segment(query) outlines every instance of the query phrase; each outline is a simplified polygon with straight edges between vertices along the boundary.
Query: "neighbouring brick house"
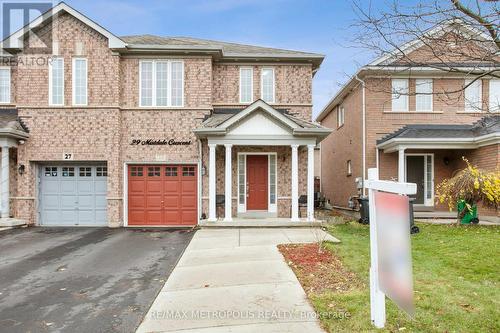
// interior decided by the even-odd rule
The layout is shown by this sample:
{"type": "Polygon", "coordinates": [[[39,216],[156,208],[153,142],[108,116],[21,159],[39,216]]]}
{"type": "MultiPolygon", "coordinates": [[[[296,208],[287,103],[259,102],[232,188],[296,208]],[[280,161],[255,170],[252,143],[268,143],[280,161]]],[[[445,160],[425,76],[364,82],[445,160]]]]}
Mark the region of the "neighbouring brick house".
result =
{"type": "Polygon", "coordinates": [[[28,29],[16,32],[5,41],[0,68],[0,141],[2,152],[2,219],[13,218],[41,225],[103,225],[114,226],[161,225],[195,225],[201,220],[244,218],[256,213],[260,216],[281,217],[299,221],[301,217],[297,203],[300,195],[308,197],[307,220],[313,220],[314,146],[332,131],[311,122],[312,102],[312,79],[323,59],[323,55],[191,38],[163,37],[149,35],[117,37],[64,3],[60,3],[42,17],[32,22],[28,29]],[[47,60],[33,63],[24,60],[32,58],[47,60]],[[217,201],[226,202],[220,208],[217,201]]]}
{"type": "MultiPolygon", "coordinates": [[[[484,76],[463,90],[467,81],[474,77],[474,71],[470,70],[471,74],[446,72],[434,66],[425,66],[425,62],[434,65],[435,61],[425,46],[412,41],[400,48],[410,58],[418,58],[424,65],[411,67],[398,62],[398,57],[385,56],[361,68],[353,78],[347,82],[315,119],[322,125],[334,129],[333,133],[321,142],[321,173],[322,191],[332,205],[347,208],[353,197],[365,191],[363,185],[355,180],[367,179],[367,169],[377,167],[380,179],[405,181],[417,183],[416,209],[426,211],[447,211],[448,206],[435,201],[435,188],[443,179],[452,177],[457,170],[463,169],[466,165],[462,158],[467,158],[471,163],[487,170],[500,170],[500,115],[496,115],[500,101],[500,80],[491,76],[484,76]],[[394,94],[393,91],[407,91],[403,94],[394,94]]],[[[481,214],[498,218],[498,211],[481,210],[481,214]]],[[[500,67],[498,62],[485,64],[485,68],[500,67]]],[[[461,25],[449,27],[462,29],[461,25]]],[[[464,72],[469,67],[463,63],[464,72]]],[[[449,31],[439,28],[434,31],[449,31]]]]}

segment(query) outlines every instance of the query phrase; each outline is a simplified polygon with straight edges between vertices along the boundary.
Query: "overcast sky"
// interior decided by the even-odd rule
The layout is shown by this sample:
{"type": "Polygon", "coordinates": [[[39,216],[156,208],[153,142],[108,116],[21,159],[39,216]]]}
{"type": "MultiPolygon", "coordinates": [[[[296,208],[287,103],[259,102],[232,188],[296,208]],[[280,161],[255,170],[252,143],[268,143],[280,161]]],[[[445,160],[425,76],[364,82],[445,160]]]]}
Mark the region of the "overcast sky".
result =
{"type": "Polygon", "coordinates": [[[373,56],[354,48],[347,47],[351,41],[352,29],[350,25],[355,16],[349,0],[146,0],[108,0],[104,1],[78,0],[69,0],[65,2],[85,14],[110,31],[117,35],[144,34],[154,34],[168,36],[187,36],[307,51],[327,55],[313,82],[314,116],[320,111],[339,88],[339,84],[345,82],[348,75],[353,75],[358,66],[367,63],[373,56]]]}

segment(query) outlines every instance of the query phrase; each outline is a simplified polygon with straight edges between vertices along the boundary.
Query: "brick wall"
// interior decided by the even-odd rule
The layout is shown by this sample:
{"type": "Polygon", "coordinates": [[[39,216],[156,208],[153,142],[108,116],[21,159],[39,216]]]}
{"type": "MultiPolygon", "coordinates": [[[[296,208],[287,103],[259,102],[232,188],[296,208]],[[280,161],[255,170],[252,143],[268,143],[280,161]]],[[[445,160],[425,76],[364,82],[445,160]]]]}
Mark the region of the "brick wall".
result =
{"type": "Polygon", "coordinates": [[[321,122],[322,125],[335,130],[328,137],[321,142],[321,163],[322,161],[321,173],[322,191],[326,198],[330,200],[333,205],[341,206],[345,207],[350,197],[357,194],[356,186],[354,181],[356,177],[362,177],[362,91],[361,86],[357,86],[344,100],[341,104],[345,110],[345,124],[341,127],[337,129],[337,110],[330,112],[321,122]],[[352,169],[352,176],[347,176],[347,161],[351,159],[352,169]]]}
{"type": "Polygon", "coordinates": [[[275,69],[275,102],[273,106],[277,108],[283,107],[289,109],[290,112],[302,119],[310,121],[312,113],[312,65],[274,65],[270,66],[258,65],[252,65],[214,64],[213,69],[213,83],[212,87],[214,104],[235,105],[239,105],[239,72],[241,67],[253,67],[253,101],[261,98],[260,75],[262,67],[271,67],[275,69]]]}

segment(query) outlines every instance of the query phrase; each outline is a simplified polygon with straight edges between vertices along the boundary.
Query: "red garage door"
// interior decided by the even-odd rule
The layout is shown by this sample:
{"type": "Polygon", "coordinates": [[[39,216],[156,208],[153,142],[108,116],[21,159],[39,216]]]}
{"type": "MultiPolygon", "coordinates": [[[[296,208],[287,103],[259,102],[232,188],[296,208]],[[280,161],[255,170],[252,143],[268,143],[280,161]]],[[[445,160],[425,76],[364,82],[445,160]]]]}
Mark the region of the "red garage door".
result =
{"type": "Polygon", "coordinates": [[[195,165],[130,165],[128,168],[128,225],[193,225],[197,224],[197,169],[195,165]]]}

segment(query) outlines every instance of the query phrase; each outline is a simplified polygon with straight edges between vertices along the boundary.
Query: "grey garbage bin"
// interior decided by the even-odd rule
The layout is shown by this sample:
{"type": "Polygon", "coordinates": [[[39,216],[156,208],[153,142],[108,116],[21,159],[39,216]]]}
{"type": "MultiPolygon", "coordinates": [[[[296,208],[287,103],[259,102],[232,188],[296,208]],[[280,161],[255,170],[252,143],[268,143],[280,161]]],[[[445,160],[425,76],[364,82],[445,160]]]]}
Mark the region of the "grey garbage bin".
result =
{"type": "Polygon", "coordinates": [[[414,201],[417,199],[409,197],[409,206],[410,224],[410,234],[414,234],[419,233],[419,227],[415,225],[414,218],[414,201]]]}
{"type": "Polygon", "coordinates": [[[357,200],[359,204],[360,208],[360,217],[358,221],[359,223],[364,224],[369,224],[369,202],[368,197],[358,197],[357,200]]]}
{"type": "MultiPolygon", "coordinates": [[[[367,197],[361,197],[357,199],[359,203],[360,207],[360,219],[357,221],[362,224],[369,224],[369,201],[367,197]]],[[[414,234],[419,233],[419,227],[415,225],[414,218],[414,204],[415,198],[409,198],[409,210],[410,230],[410,234],[414,234]]]]}

